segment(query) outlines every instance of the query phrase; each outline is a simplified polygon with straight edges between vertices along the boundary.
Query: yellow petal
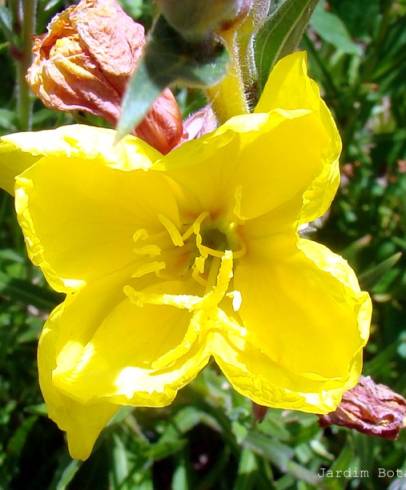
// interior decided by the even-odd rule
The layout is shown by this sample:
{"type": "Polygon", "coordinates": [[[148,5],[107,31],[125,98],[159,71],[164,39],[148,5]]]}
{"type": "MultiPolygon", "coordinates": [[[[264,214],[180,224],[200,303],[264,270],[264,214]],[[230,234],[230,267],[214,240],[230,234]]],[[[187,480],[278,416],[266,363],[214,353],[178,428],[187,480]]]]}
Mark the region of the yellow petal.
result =
{"type": "Polygon", "coordinates": [[[136,170],[126,171],[107,165],[105,160],[97,158],[90,159],[52,155],[41,159],[35,164],[17,177],[15,202],[19,221],[22,228],[30,257],[34,264],[40,266],[52,287],[61,291],[75,290],[90,281],[123,267],[135,259],[133,234],[141,227],[152,233],[163,230],[157,215],[161,212],[174,222],[178,222],[177,204],[163,175],[155,171],[136,170]]]}
{"type": "MultiPolygon", "coordinates": [[[[307,61],[305,52],[296,52],[281,59],[275,66],[271,72],[255,111],[257,113],[269,112],[276,109],[291,110],[308,109],[319,116],[330,142],[325,147],[325,153],[323,161],[315,178],[303,196],[303,203],[299,221],[303,223],[313,220],[326,212],[335,194],[339,184],[339,171],[338,160],[341,150],[341,139],[332,116],[325,103],[321,98],[318,86],[307,74],[307,61]]],[[[309,140],[309,144],[313,144],[313,140],[309,140]]]]}
{"type": "MultiPolygon", "coordinates": [[[[237,188],[241,189],[237,206],[237,213],[244,218],[253,218],[263,215],[291,202],[304,193],[319,173],[324,164],[330,149],[330,142],[323,122],[317,114],[306,110],[290,111],[275,110],[266,115],[258,114],[250,116],[266,116],[265,123],[259,128],[259,133],[255,139],[248,133],[246,137],[251,140],[245,147],[240,144],[238,164],[235,175],[237,188]]],[[[229,121],[228,126],[234,130],[241,131],[246,124],[244,116],[229,121]]]]}
{"type": "Polygon", "coordinates": [[[273,254],[272,237],[250,244],[248,255],[242,259],[235,273],[234,288],[241,293],[241,305],[238,312],[243,330],[239,336],[229,325],[226,334],[219,338],[215,358],[236,389],[262,405],[322,413],[333,410],[340,400],[342,393],[356,383],[361,371],[362,348],[368,339],[371,309],[369,296],[360,290],[354,273],[344,260],[319,244],[300,239],[295,247],[290,245],[284,257],[273,254]]]}
{"type": "Polygon", "coordinates": [[[274,408],[287,409],[319,414],[333,412],[340,402],[344,392],[356,384],[361,373],[362,365],[362,353],[360,352],[355,356],[351,365],[351,375],[346,382],[333,380],[327,381],[315,380],[292,373],[273,361],[256,345],[239,333],[232,332],[237,328],[231,328],[229,323],[223,323],[223,332],[217,331],[213,340],[214,357],[221,370],[235,390],[258,404],[274,408]]]}
{"type": "Polygon", "coordinates": [[[161,160],[158,165],[167,172],[178,185],[178,192],[184,208],[193,213],[198,213],[205,210],[216,216],[234,211],[242,218],[252,219],[273,212],[278,208],[290,209],[285,219],[291,222],[306,222],[319,216],[326,211],[337,189],[339,181],[338,160],[341,149],[341,142],[337,129],[329,111],[320,97],[317,85],[307,75],[305,53],[296,53],[281,60],[273,69],[255,113],[234,117],[214,132],[202,138],[184,144],[161,160]]]}
{"type": "Polygon", "coordinates": [[[61,313],[54,321],[53,328],[59,331],[57,359],[52,375],[52,383],[58,390],[79,403],[89,405],[105,402],[137,406],[164,406],[170,404],[179,389],[188,383],[206,364],[209,356],[207,352],[203,337],[199,338],[200,324],[198,317],[182,306],[142,303],[142,292],[145,297],[153,293],[177,294],[186,292],[182,283],[168,282],[149,286],[140,293],[141,300],[133,301],[131,294],[127,295],[123,292],[124,279],[120,286],[115,279],[84,288],[69,302],[61,313]]]}
{"type": "Polygon", "coordinates": [[[14,187],[14,178],[44,156],[69,157],[88,159],[100,159],[107,165],[113,168],[128,170],[140,168],[149,168],[151,164],[160,154],[141,140],[128,135],[120,144],[114,145],[115,132],[112,130],[81,125],[71,125],[52,130],[11,134],[0,138],[0,187],[12,194],[14,187]]]}
{"type": "MultiPolygon", "coordinates": [[[[40,386],[47,406],[49,416],[62,430],[66,431],[70,453],[72,457],[79,459],[86,459],[90,454],[97,437],[109,420],[120,407],[104,400],[85,405],[61,392],[53,382],[53,374],[63,361],[61,353],[70,351],[71,356],[89,341],[103,320],[109,313],[123,298],[122,289],[131,273],[131,267],[98,282],[90,288],[86,287],[79,293],[69,295],[65,301],[52,312],[45,325],[41,334],[38,351],[38,366],[40,386]]],[[[110,347],[114,349],[114,344],[110,347]]]]}
{"type": "Polygon", "coordinates": [[[306,52],[302,51],[290,54],[284,57],[278,61],[271,71],[255,110],[256,113],[265,113],[275,109],[293,110],[300,109],[308,109],[319,112],[321,100],[317,84],[307,75],[307,57],[306,52]]]}
{"type": "Polygon", "coordinates": [[[34,156],[30,153],[21,152],[13,143],[6,140],[6,136],[0,139],[0,187],[10,194],[14,194],[15,177],[38,160],[38,156],[34,156]]]}
{"type": "Polygon", "coordinates": [[[163,169],[178,184],[182,207],[193,213],[209,211],[214,215],[223,215],[234,210],[241,218],[252,218],[263,215],[292,200],[297,200],[318,175],[330,151],[330,139],[319,115],[308,110],[288,111],[276,110],[266,114],[253,114],[234,117],[216,131],[202,138],[186,143],[169,154],[158,163],[157,167],[163,169]]]}
{"type": "Polygon", "coordinates": [[[48,415],[58,426],[62,430],[66,432],[69,450],[72,458],[84,460],[88,458],[99,434],[119,407],[107,402],[101,402],[86,406],[77,402],[61,393],[54,385],[52,379],[52,372],[55,368],[57,355],[60,343],[60,330],[57,326],[57,319],[66,305],[60,305],[51,315],[41,334],[38,350],[38,365],[40,386],[48,411],[48,415]]]}

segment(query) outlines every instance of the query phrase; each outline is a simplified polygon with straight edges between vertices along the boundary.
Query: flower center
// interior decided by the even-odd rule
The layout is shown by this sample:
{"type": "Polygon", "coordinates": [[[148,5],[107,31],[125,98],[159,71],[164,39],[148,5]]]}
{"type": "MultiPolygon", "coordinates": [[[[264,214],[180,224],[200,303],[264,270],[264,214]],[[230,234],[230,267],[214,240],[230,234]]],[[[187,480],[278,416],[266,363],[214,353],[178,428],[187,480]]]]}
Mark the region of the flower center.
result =
{"type": "Polygon", "coordinates": [[[233,262],[245,254],[245,246],[243,240],[239,237],[237,225],[235,223],[210,219],[209,213],[202,213],[186,231],[183,236],[187,239],[185,246],[190,246],[189,272],[191,270],[192,278],[207,290],[211,288],[215,282],[221,261],[227,253],[233,262]],[[189,233],[192,228],[193,232],[189,233]]]}
{"type": "Polygon", "coordinates": [[[146,304],[165,304],[196,311],[206,308],[216,308],[226,294],[233,299],[233,308],[235,303],[234,298],[238,292],[228,290],[232,279],[235,261],[241,258],[247,252],[239,224],[224,220],[212,220],[208,212],[203,212],[192,222],[186,223],[179,229],[173,222],[163,215],[157,216],[164,228],[161,232],[151,235],[145,230],[138,230],[133,237],[136,245],[134,252],[139,258],[132,277],[137,279],[150,274],[156,274],[162,281],[186,281],[185,285],[190,284],[187,279],[192,279],[203,289],[196,295],[185,294],[155,293],[151,294],[136,290],[132,285],[127,285],[124,289],[127,296],[138,305],[146,304]]]}
{"type": "Polygon", "coordinates": [[[207,247],[217,251],[221,251],[230,250],[231,248],[229,243],[227,234],[216,228],[211,229],[207,229],[202,231],[202,244],[207,247]]]}
{"type": "Polygon", "coordinates": [[[246,247],[241,235],[241,228],[236,222],[217,219],[213,220],[208,212],[203,212],[191,222],[184,224],[180,229],[164,215],[158,215],[159,220],[165,229],[160,233],[154,236],[149,235],[145,230],[139,230],[133,235],[136,246],[134,251],[141,259],[140,264],[132,276],[138,278],[151,273],[155,273],[160,277],[172,280],[180,277],[184,278],[190,276],[207,291],[215,284],[220,264],[226,253],[233,263],[246,254],[246,247]]]}

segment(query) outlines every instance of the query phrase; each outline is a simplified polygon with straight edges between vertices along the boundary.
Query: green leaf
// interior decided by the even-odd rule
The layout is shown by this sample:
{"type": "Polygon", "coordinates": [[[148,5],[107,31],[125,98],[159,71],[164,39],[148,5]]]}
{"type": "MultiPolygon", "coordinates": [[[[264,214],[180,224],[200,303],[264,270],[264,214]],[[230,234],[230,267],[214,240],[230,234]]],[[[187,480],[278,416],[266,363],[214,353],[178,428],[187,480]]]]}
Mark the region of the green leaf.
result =
{"type": "Polygon", "coordinates": [[[193,45],[186,42],[161,16],[154,25],[146,48],[137,70],[130,81],[123,102],[121,116],[118,125],[118,139],[131,132],[143,118],[154,101],[165,88],[175,83],[192,87],[202,87],[214,85],[223,77],[226,72],[229,58],[226,49],[220,44],[213,46],[193,45]]]}
{"type": "Polygon", "coordinates": [[[16,37],[13,31],[12,25],[12,21],[10,12],[8,8],[4,6],[0,6],[0,29],[3,33],[3,34],[7,41],[14,42],[16,37]]]}
{"type": "Polygon", "coordinates": [[[15,458],[19,458],[28,437],[37,419],[36,415],[32,415],[25,419],[15,432],[8,443],[7,448],[8,454],[15,458]]]}
{"type": "Polygon", "coordinates": [[[330,0],[329,4],[332,8],[339,16],[353,36],[358,37],[372,35],[375,29],[379,26],[380,16],[380,0],[330,0]]]}
{"type": "Polygon", "coordinates": [[[341,51],[348,54],[359,55],[361,54],[361,49],[351,38],[349,33],[345,25],[338,16],[325,10],[322,4],[319,4],[313,14],[310,23],[312,27],[323,40],[331,44],[341,51]]]}
{"type": "Polygon", "coordinates": [[[172,478],[172,488],[178,490],[187,490],[190,488],[187,463],[187,459],[184,452],[179,459],[172,478]]]}
{"type": "Polygon", "coordinates": [[[56,470],[53,482],[51,483],[50,490],[65,490],[72,481],[75,476],[79,470],[83,462],[76,460],[72,460],[64,453],[56,470]]]}
{"type": "Polygon", "coordinates": [[[364,289],[371,289],[378,284],[383,277],[384,274],[392,269],[392,268],[400,259],[403,253],[398,252],[388,258],[377,265],[369,269],[360,275],[359,278],[360,283],[364,289]]]}
{"type": "Polygon", "coordinates": [[[2,51],[4,51],[9,48],[10,44],[9,42],[3,42],[5,43],[0,43],[0,55],[2,51]]]}
{"type": "Polygon", "coordinates": [[[294,452],[292,448],[274,439],[267,437],[256,431],[250,431],[242,444],[243,448],[248,448],[253,452],[269,460],[283,472],[291,475],[312,485],[317,485],[319,481],[316,474],[292,460],[294,455],[294,452]]]}
{"type": "Polygon", "coordinates": [[[28,413],[41,416],[46,417],[48,416],[48,412],[45,403],[41,403],[41,404],[34,405],[30,405],[25,407],[24,411],[28,413]]]}
{"type": "Polygon", "coordinates": [[[286,471],[289,461],[293,458],[294,452],[290,447],[272,438],[266,436],[256,431],[250,431],[247,435],[246,439],[242,442],[243,447],[248,448],[255,453],[268,459],[279,468],[283,471],[286,471]]]}
{"type": "Polygon", "coordinates": [[[111,471],[114,483],[115,483],[114,487],[119,487],[121,483],[125,481],[129,473],[129,460],[125,445],[118,435],[119,434],[113,434],[112,461],[112,466],[111,471]]]}
{"type": "Polygon", "coordinates": [[[0,272],[0,295],[5,296],[11,299],[27,305],[31,305],[43,310],[48,311],[54,308],[63,298],[63,296],[57,293],[33,284],[26,280],[8,277],[6,274],[0,272]]]}
{"type": "Polygon", "coordinates": [[[324,485],[327,489],[336,490],[344,488],[342,485],[342,476],[336,476],[343,472],[352,468],[356,465],[357,459],[352,446],[347,444],[342,450],[334,462],[329,469],[331,471],[330,476],[325,477],[323,481],[324,485]]]}
{"type": "Polygon", "coordinates": [[[125,10],[129,13],[129,15],[136,19],[140,17],[143,13],[144,9],[146,8],[144,4],[143,0],[120,0],[120,3],[125,10]]]}
{"type": "Polygon", "coordinates": [[[61,0],[49,0],[45,5],[43,8],[45,12],[50,11],[53,9],[61,6],[61,0]]]}
{"type": "Polygon", "coordinates": [[[0,261],[9,261],[21,264],[25,262],[22,256],[15,251],[11,249],[3,249],[1,250],[0,251],[0,261]]]}
{"type": "Polygon", "coordinates": [[[374,376],[384,377],[391,374],[392,369],[391,362],[393,358],[396,353],[398,345],[398,341],[396,340],[387,346],[383,349],[370,360],[365,363],[363,371],[365,375],[376,377],[374,376]]]}
{"type": "Polygon", "coordinates": [[[15,122],[15,116],[14,112],[9,110],[3,109],[0,108],[0,128],[2,128],[8,130],[14,130],[16,129],[15,122]]]}
{"type": "Polygon", "coordinates": [[[281,5],[276,8],[264,24],[258,33],[255,44],[255,55],[258,73],[258,81],[260,89],[262,90],[267,80],[270,71],[275,63],[283,56],[293,52],[298,45],[308,22],[313,11],[319,0],[285,0],[281,5]]]}
{"type": "Polygon", "coordinates": [[[241,453],[237,477],[234,486],[234,490],[249,490],[255,488],[255,485],[258,474],[258,466],[255,455],[250,449],[244,448],[241,453]]]}

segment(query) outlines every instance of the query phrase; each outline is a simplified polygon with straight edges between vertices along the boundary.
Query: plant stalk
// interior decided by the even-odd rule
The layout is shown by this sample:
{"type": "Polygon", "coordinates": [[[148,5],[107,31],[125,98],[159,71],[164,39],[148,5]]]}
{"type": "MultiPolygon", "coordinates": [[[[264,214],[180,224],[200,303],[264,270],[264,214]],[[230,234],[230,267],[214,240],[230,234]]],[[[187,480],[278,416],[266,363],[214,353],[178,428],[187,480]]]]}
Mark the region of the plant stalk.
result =
{"type": "Polygon", "coordinates": [[[30,90],[25,78],[32,61],[32,51],[33,37],[35,33],[37,5],[37,0],[23,0],[21,10],[22,14],[21,25],[21,50],[19,58],[17,61],[17,111],[20,130],[25,131],[30,130],[32,125],[32,101],[30,95],[30,90]]]}
{"type": "Polygon", "coordinates": [[[227,48],[230,55],[230,63],[228,71],[225,77],[216,85],[206,89],[206,93],[211,103],[214,112],[220,124],[223,123],[235,115],[245,114],[249,112],[248,104],[246,98],[243,80],[240,66],[239,53],[237,46],[237,33],[231,30],[222,34],[223,40],[227,48]]]}
{"type": "Polygon", "coordinates": [[[271,5],[271,0],[254,0],[248,15],[242,22],[238,29],[237,36],[237,45],[239,52],[239,57],[242,76],[244,84],[248,93],[248,103],[253,105],[257,98],[256,90],[257,80],[258,77],[255,60],[254,43],[254,38],[266,19],[271,5]]]}

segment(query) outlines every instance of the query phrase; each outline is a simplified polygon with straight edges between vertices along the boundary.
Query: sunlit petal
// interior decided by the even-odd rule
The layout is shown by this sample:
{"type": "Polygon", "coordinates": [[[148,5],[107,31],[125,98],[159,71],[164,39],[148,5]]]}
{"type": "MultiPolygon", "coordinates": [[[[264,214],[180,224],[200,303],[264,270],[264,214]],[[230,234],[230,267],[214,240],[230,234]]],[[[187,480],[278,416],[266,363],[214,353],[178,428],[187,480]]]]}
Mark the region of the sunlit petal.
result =
{"type": "MultiPolygon", "coordinates": [[[[318,85],[307,75],[307,54],[303,52],[296,52],[281,59],[275,66],[271,72],[255,111],[257,113],[263,113],[278,109],[289,110],[308,109],[319,116],[330,142],[326,145],[323,161],[316,176],[302,198],[302,206],[299,221],[303,223],[313,220],[326,212],[335,194],[339,184],[339,171],[338,160],[341,150],[341,140],[337,128],[330,112],[320,95],[318,85]]],[[[309,140],[308,145],[313,144],[313,140],[309,140]]]]}
{"type": "Polygon", "coordinates": [[[293,240],[284,254],[275,255],[271,244],[265,239],[251,245],[249,255],[242,260],[235,273],[234,287],[241,293],[242,301],[238,313],[243,330],[240,340],[233,334],[235,343],[238,347],[233,354],[231,343],[215,356],[235,387],[246,395],[264,405],[291,408],[322,413],[330,410],[339,399],[343,392],[357,382],[361,367],[361,351],[368,338],[371,307],[368,295],[360,291],[355,275],[346,262],[323,246],[310,241],[300,240],[295,248],[293,240]]]}
{"type": "Polygon", "coordinates": [[[164,177],[157,172],[141,170],[126,171],[106,165],[104,160],[97,158],[86,158],[45,156],[16,178],[16,206],[19,222],[23,230],[29,254],[33,263],[41,267],[52,287],[61,291],[74,290],[92,280],[119,269],[135,259],[133,234],[140,228],[147,229],[152,233],[163,229],[156,215],[163,213],[176,223],[178,219],[177,204],[164,177]]]}

